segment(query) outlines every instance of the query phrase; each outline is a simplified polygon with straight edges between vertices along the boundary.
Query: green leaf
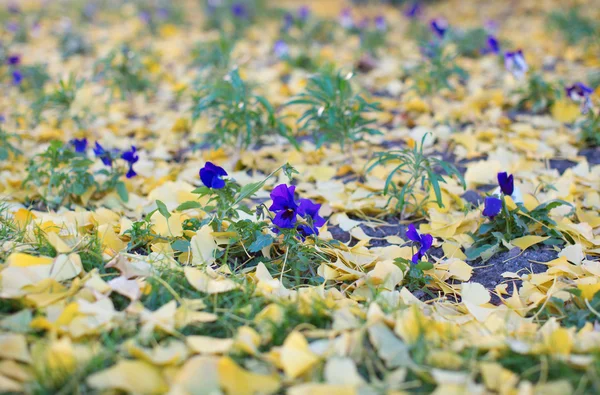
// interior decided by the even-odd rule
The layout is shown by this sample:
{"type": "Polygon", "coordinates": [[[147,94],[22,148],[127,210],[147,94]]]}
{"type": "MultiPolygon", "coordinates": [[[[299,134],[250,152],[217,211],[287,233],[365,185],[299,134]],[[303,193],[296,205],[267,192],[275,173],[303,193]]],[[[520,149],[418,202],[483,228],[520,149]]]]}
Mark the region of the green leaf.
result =
{"type": "Polygon", "coordinates": [[[248,248],[249,252],[253,252],[254,253],[259,251],[266,247],[270,246],[273,242],[274,239],[271,235],[258,233],[259,235],[256,239],[248,248]]]}
{"type": "Polygon", "coordinates": [[[116,183],[116,190],[118,194],[122,201],[126,203],[126,201],[127,203],[129,198],[127,189],[125,183],[121,181],[120,181],[116,183]]]}
{"type": "Polygon", "coordinates": [[[179,239],[174,241],[171,245],[174,250],[182,252],[188,252],[190,248],[190,242],[186,240],[181,240],[179,239]]]}
{"type": "Polygon", "coordinates": [[[176,209],[176,211],[184,211],[189,209],[202,208],[202,206],[199,202],[195,201],[186,201],[178,206],[176,209]]]}
{"type": "Polygon", "coordinates": [[[167,219],[169,219],[171,215],[171,214],[164,203],[162,201],[158,200],[156,200],[157,208],[161,215],[162,215],[167,219]]]}
{"type": "Polygon", "coordinates": [[[429,262],[425,262],[421,261],[415,267],[420,270],[423,271],[433,269],[433,264],[429,262]]]}
{"type": "Polygon", "coordinates": [[[191,191],[191,193],[196,194],[205,195],[210,193],[211,191],[211,189],[205,186],[201,186],[191,191]]]}

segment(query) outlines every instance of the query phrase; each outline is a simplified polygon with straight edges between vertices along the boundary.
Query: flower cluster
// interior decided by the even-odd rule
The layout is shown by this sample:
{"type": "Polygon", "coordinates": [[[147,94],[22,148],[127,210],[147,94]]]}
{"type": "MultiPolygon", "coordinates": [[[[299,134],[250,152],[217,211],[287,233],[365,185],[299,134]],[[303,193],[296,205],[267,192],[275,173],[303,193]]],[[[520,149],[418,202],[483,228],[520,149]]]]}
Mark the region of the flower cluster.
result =
{"type": "Polygon", "coordinates": [[[276,214],[272,221],[274,225],[281,229],[291,229],[296,228],[303,237],[318,234],[318,229],[325,224],[325,219],[320,216],[319,212],[321,205],[313,202],[309,199],[301,199],[297,202],[294,197],[295,191],[295,186],[288,186],[285,184],[281,184],[274,188],[270,195],[272,200],[272,204],[269,209],[276,214]],[[304,219],[304,223],[298,224],[298,216],[304,219]]]}
{"type": "MultiPolygon", "coordinates": [[[[486,197],[484,203],[484,209],[482,214],[492,219],[500,213],[502,209],[503,202],[501,198],[495,193],[494,195],[486,197]]],[[[499,172],[497,176],[499,187],[500,196],[511,196],[511,197],[515,194],[514,179],[513,175],[510,175],[506,172],[499,172]]]]}
{"type": "MultiPolygon", "coordinates": [[[[111,151],[104,148],[100,143],[96,142],[93,151],[96,157],[100,158],[103,164],[110,167],[112,166],[114,158],[119,156],[119,150],[113,150],[111,151]]],[[[129,168],[126,177],[129,178],[135,177],[137,175],[132,166],[139,160],[139,156],[137,154],[137,148],[132,145],[130,150],[120,153],[120,157],[128,163],[129,168]]],[[[80,139],[73,139],[69,142],[73,147],[76,153],[85,154],[87,150],[88,142],[86,138],[80,139]]]]}

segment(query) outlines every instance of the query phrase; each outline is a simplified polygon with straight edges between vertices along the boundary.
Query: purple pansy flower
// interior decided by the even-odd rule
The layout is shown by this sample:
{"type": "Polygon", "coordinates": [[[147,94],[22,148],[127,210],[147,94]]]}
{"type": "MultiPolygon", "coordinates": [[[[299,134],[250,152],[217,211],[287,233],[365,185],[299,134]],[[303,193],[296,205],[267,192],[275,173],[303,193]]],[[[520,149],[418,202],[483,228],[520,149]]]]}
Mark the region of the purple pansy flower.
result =
{"type": "Polygon", "coordinates": [[[505,66],[508,71],[512,73],[515,78],[519,79],[523,78],[528,70],[528,66],[525,60],[523,53],[521,49],[511,52],[506,52],[504,58],[505,66]]]}
{"type": "Polygon", "coordinates": [[[591,109],[592,105],[591,99],[590,97],[593,92],[593,89],[580,82],[578,82],[570,86],[565,88],[566,94],[570,99],[575,101],[581,103],[581,111],[584,115],[591,109]]]}
{"type": "Polygon", "coordinates": [[[121,156],[122,159],[128,162],[129,168],[128,172],[126,173],[126,177],[129,178],[135,177],[137,174],[133,169],[133,164],[134,164],[139,160],[139,156],[137,155],[137,151],[136,147],[132,145],[130,150],[128,151],[123,152],[121,156]]]}
{"type": "Polygon", "coordinates": [[[289,51],[289,47],[287,43],[283,40],[279,40],[275,42],[273,49],[274,54],[279,58],[283,58],[288,55],[289,51]]]}
{"type": "Polygon", "coordinates": [[[93,151],[96,156],[100,158],[104,165],[108,166],[112,166],[112,158],[110,152],[109,152],[102,147],[97,141],[93,150],[93,151]]]}
{"type": "Polygon", "coordinates": [[[496,37],[492,35],[488,35],[486,42],[486,53],[499,54],[500,52],[500,46],[499,42],[496,37]]]}
{"type": "Polygon", "coordinates": [[[445,19],[441,18],[437,18],[432,20],[431,19],[430,26],[432,30],[439,38],[443,38],[448,28],[448,23],[445,19]]]}
{"type": "Polygon", "coordinates": [[[419,2],[413,2],[413,3],[409,5],[406,9],[404,13],[405,16],[411,19],[415,19],[416,18],[420,15],[422,11],[421,6],[419,2]]]}
{"type": "Polygon", "coordinates": [[[489,196],[485,198],[484,205],[484,209],[482,213],[483,215],[492,219],[499,214],[502,209],[502,200],[494,196],[489,196]]]}
{"type": "Polygon", "coordinates": [[[225,181],[221,178],[228,175],[226,171],[223,168],[213,164],[213,163],[208,161],[202,169],[200,169],[199,173],[201,180],[205,186],[214,189],[222,189],[225,185],[225,181]]]}
{"type": "Polygon", "coordinates": [[[248,14],[248,11],[245,5],[241,3],[236,3],[231,6],[231,11],[233,16],[240,19],[247,18],[248,14]]]}
{"type": "Polygon", "coordinates": [[[16,54],[14,55],[10,55],[7,60],[7,63],[10,65],[16,65],[20,64],[20,55],[16,54]]]}
{"type": "Polygon", "coordinates": [[[83,139],[74,139],[70,140],[70,143],[74,146],[75,150],[75,152],[80,153],[85,153],[87,148],[88,143],[86,138],[81,138],[83,139]]]}
{"type": "Polygon", "coordinates": [[[508,175],[508,173],[506,172],[499,172],[497,175],[498,183],[500,187],[501,191],[504,195],[510,196],[513,194],[514,190],[514,179],[513,175],[508,175]]]}
{"type": "Polygon", "coordinates": [[[295,227],[299,207],[296,201],[294,200],[295,186],[288,186],[285,184],[280,184],[272,190],[270,196],[273,202],[269,210],[276,213],[273,222],[277,227],[290,229],[295,227]]]}
{"type": "Polygon", "coordinates": [[[376,29],[380,31],[385,31],[387,28],[387,24],[384,16],[380,15],[376,17],[375,16],[375,21],[374,21],[376,29]]]}
{"type": "Polygon", "coordinates": [[[416,264],[426,253],[431,247],[433,242],[433,237],[429,234],[421,234],[418,232],[413,224],[410,224],[406,233],[407,238],[412,241],[420,244],[419,250],[414,254],[412,258],[412,262],[416,264]]]}
{"type": "Polygon", "coordinates": [[[369,19],[368,17],[364,17],[358,24],[358,29],[363,30],[367,29],[369,25],[369,19]]]}
{"type": "Polygon", "coordinates": [[[339,22],[342,27],[346,29],[351,29],[354,25],[354,23],[351,10],[350,8],[344,8],[341,12],[339,18],[339,22]]]}
{"type": "Polygon", "coordinates": [[[325,219],[320,216],[319,212],[321,205],[313,202],[309,199],[301,199],[298,209],[298,214],[302,217],[306,219],[310,218],[310,224],[303,224],[298,227],[298,229],[302,236],[306,237],[314,234],[318,234],[318,229],[326,223],[325,219]]]}
{"type": "Polygon", "coordinates": [[[22,73],[18,70],[14,70],[12,73],[12,81],[14,85],[20,85],[23,79],[23,77],[22,73]]]}

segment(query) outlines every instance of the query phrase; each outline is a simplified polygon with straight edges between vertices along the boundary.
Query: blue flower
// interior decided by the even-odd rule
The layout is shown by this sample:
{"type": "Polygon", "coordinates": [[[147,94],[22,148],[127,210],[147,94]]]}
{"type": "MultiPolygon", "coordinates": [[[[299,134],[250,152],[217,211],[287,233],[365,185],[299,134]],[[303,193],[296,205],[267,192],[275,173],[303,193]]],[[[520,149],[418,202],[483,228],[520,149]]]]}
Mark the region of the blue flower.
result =
{"type": "Polygon", "coordinates": [[[410,224],[406,233],[407,238],[412,241],[420,244],[419,250],[414,254],[412,258],[412,262],[416,264],[426,253],[431,247],[433,242],[433,237],[428,234],[422,234],[422,235],[418,232],[413,224],[410,224]]]}
{"type": "Polygon", "coordinates": [[[500,53],[500,46],[499,42],[496,37],[492,35],[488,35],[486,43],[487,47],[485,52],[488,53],[496,54],[496,55],[500,53]]]}
{"type": "Polygon", "coordinates": [[[287,56],[289,52],[289,48],[288,44],[284,41],[283,40],[279,40],[275,42],[273,49],[274,54],[279,58],[281,59],[287,56]]]}
{"type": "Polygon", "coordinates": [[[17,55],[10,55],[7,60],[7,63],[10,65],[16,65],[20,64],[20,59],[21,61],[20,55],[16,54],[17,55]]]}
{"type": "Polygon", "coordinates": [[[201,169],[199,173],[201,180],[205,186],[214,189],[221,189],[225,187],[225,182],[222,177],[224,177],[228,175],[226,171],[223,168],[213,164],[212,162],[206,162],[205,166],[201,169]]]}
{"type": "Polygon", "coordinates": [[[298,17],[301,21],[305,21],[309,18],[310,14],[310,8],[307,6],[301,6],[298,10],[298,17]]]}
{"type": "Polygon", "coordinates": [[[581,103],[581,111],[584,115],[591,109],[592,105],[591,99],[590,97],[593,92],[593,89],[580,82],[578,82],[570,86],[565,88],[566,94],[570,99],[581,103]]]}
{"type": "Polygon", "coordinates": [[[248,11],[245,5],[241,3],[235,3],[231,6],[231,10],[232,14],[235,18],[244,19],[248,17],[248,11]]]}
{"type": "Polygon", "coordinates": [[[384,16],[380,15],[376,17],[375,16],[375,21],[374,21],[376,29],[380,31],[385,31],[387,28],[387,24],[384,16]]]}
{"type": "Polygon", "coordinates": [[[339,22],[342,27],[346,29],[351,29],[354,25],[351,9],[347,8],[344,8],[341,12],[339,18],[339,22]]]}
{"type": "Polygon", "coordinates": [[[110,153],[106,150],[97,142],[96,141],[93,151],[96,156],[99,157],[106,166],[112,166],[112,157],[110,153]]]}
{"type": "Polygon", "coordinates": [[[123,152],[121,156],[122,159],[128,162],[129,168],[127,173],[126,174],[126,178],[131,178],[137,175],[137,174],[133,169],[133,164],[134,164],[139,160],[139,156],[137,155],[137,151],[136,147],[132,145],[130,150],[128,151],[123,152]]]}
{"type": "Polygon", "coordinates": [[[313,202],[309,199],[300,199],[298,210],[298,214],[305,219],[310,219],[309,224],[303,224],[298,227],[300,234],[305,237],[310,236],[308,235],[318,234],[318,229],[326,223],[325,219],[320,216],[319,212],[321,205],[313,202]]]}
{"type": "Polygon", "coordinates": [[[487,196],[484,201],[484,209],[482,213],[483,215],[492,219],[499,214],[502,209],[502,199],[492,196],[487,196]]]}
{"type": "Polygon", "coordinates": [[[290,229],[295,227],[299,207],[294,198],[295,186],[288,186],[285,184],[281,184],[274,188],[270,195],[273,202],[269,210],[276,213],[273,222],[277,227],[290,229]]]}
{"type": "Polygon", "coordinates": [[[445,19],[441,18],[437,18],[432,20],[431,19],[430,26],[432,30],[439,38],[443,38],[448,28],[448,23],[445,19]]]}
{"type": "Polygon", "coordinates": [[[415,19],[416,18],[420,15],[422,11],[420,3],[417,1],[415,1],[407,7],[404,13],[405,16],[411,19],[415,19]]]}
{"type": "Polygon", "coordinates": [[[12,73],[12,81],[14,85],[20,85],[23,79],[23,77],[22,73],[18,70],[14,70],[12,73]]]}
{"type": "Polygon", "coordinates": [[[512,73],[515,78],[519,79],[523,78],[528,70],[528,66],[526,62],[521,49],[511,52],[506,52],[504,57],[505,67],[508,71],[512,73]]]}
{"type": "Polygon", "coordinates": [[[509,176],[507,172],[501,172],[497,174],[498,183],[503,194],[507,196],[511,196],[513,194],[514,190],[514,179],[513,174],[509,176]]]}
{"type": "Polygon", "coordinates": [[[293,26],[294,20],[293,15],[289,12],[284,15],[284,21],[282,29],[285,33],[286,32],[293,26]]]}
{"type": "Polygon", "coordinates": [[[85,153],[86,151],[88,142],[86,138],[81,138],[83,139],[73,139],[69,142],[75,147],[75,152],[80,153],[85,153]]]}

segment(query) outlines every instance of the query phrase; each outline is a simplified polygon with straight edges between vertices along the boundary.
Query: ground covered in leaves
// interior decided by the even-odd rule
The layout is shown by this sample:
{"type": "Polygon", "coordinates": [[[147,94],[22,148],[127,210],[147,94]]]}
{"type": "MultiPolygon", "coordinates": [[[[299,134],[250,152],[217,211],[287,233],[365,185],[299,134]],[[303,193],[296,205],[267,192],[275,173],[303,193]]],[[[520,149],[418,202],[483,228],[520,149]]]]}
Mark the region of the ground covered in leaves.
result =
{"type": "Polygon", "coordinates": [[[100,393],[171,394],[583,394],[600,392],[600,116],[598,95],[600,83],[600,3],[580,1],[404,1],[376,2],[160,1],[6,1],[0,7],[0,268],[0,392],[43,394],[100,393]]]}

